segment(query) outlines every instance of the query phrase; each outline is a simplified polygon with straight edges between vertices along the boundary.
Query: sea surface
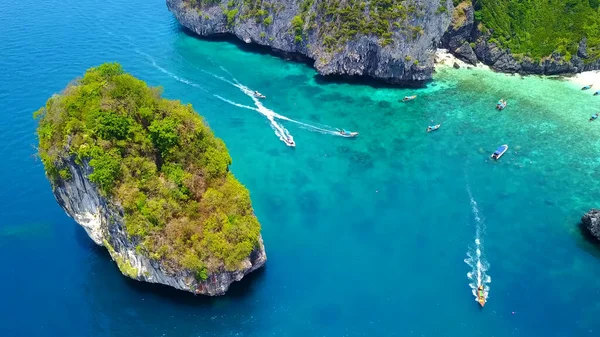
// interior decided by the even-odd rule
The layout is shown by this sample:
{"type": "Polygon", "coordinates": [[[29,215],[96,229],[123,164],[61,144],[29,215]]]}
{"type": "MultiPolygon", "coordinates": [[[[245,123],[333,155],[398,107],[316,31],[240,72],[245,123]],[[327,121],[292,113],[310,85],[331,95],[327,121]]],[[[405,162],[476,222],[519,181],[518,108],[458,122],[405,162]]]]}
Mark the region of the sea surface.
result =
{"type": "Polygon", "coordinates": [[[0,7],[0,272],[0,336],[255,336],[442,336],[461,337],[600,336],[600,249],[584,237],[578,226],[582,213],[600,205],[600,121],[588,122],[589,116],[600,110],[600,98],[566,81],[496,74],[486,70],[441,68],[426,89],[399,89],[324,81],[307,65],[283,60],[229,41],[202,41],[182,29],[162,1],[25,0],[4,2],[0,7]],[[155,86],[163,86],[165,96],[192,104],[229,148],[233,160],[232,171],[250,190],[256,214],[261,222],[268,259],[266,267],[234,285],[225,297],[205,298],[124,278],[103,248],[95,246],[80,227],[57,205],[36,154],[36,124],[31,114],[86,69],[108,61],[121,62],[125,70],[155,86]],[[471,286],[485,285],[488,298],[484,309],[476,303],[471,286]],[[501,144],[509,144],[509,151],[496,163],[488,157],[501,144]],[[335,135],[335,127],[360,132],[355,140],[335,135]],[[291,134],[297,145],[295,149],[285,146],[277,134],[291,134]],[[256,89],[268,97],[257,104],[246,92],[256,89]],[[509,101],[502,113],[493,108],[500,97],[509,101]],[[404,104],[397,99],[415,94],[418,99],[404,104]],[[426,126],[442,123],[439,130],[426,134],[426,126]]]}

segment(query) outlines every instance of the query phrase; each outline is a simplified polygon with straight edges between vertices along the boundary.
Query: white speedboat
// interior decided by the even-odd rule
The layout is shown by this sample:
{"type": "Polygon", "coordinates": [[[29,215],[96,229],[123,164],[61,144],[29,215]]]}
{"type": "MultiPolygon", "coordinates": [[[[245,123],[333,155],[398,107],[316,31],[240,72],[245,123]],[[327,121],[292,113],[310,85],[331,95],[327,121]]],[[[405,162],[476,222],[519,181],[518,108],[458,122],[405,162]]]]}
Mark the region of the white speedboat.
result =
{"type": "Polygon", "coordinates": [[[497,148],[497,149],[491,156],[492,159],[498,160],[508,149],[508,145],[504,144],[497,148]]]}
{"type": "Polygon", "coordinates": [[[296,146],[295,142],[291,136],[284,138],[284,142],[285,142],[287,146],[294,147],[296,146]]]}
{"type": "Polygon", "coordinates": [[[343,129],[339,130],[339,132],[341,136],[350,138],[355,137],[360,133],[356,132],[349,132],[343,129]]]}

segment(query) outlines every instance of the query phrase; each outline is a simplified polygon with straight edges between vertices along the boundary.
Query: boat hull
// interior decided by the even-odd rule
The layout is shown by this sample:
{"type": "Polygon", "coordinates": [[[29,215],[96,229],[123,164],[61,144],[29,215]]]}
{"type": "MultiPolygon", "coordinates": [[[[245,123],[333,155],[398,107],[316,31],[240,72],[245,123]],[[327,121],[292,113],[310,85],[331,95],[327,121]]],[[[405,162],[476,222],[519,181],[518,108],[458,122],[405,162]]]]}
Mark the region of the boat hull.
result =
{"type": "Polygon", "coordinates": [[[442,124],[437,124],[439,125],[435,125],[433,128],[429,128],[428,127],[427,132],[431,132],[439,129],[441,125],[442,124]]]}
{"type": "Polygon", "coordinates": [[[508,145],[504,144],[506,145],[502,145],[503,148],[504,149],[497,154],[496,153],[495,151],[491,156],[492,159],[497,160],[508,150],[508,145]]]}
{"type": "Polygon", "coordinates": [[[350,138],[356,137],[358,134],[358,132],[352,132],[348,134],[344,134],[341,136],[345,137],[350,138]]]}

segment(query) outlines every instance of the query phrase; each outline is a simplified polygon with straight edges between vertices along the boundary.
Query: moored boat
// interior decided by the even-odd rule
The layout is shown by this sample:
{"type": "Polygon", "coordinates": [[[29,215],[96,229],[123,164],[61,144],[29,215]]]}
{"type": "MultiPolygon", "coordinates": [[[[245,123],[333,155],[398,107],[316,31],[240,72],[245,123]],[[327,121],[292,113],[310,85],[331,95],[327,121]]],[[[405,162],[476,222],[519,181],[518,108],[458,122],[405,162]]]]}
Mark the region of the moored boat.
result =
{"type": "Polygon", "coordinates": [[[582,90],[587,90],[592,88],[593,84],[589,84],[591,85],[587,85],[583,87],[582,86],[582,90]]]}
{"type": "Polygon", "coordinates": [[[502,99],[497,103],[496,108],[497,109],[501,111],[502,110],[507,106],[507,101],[506,101],[502,99]]]}
{"type": "Polygon", "coordinates": [[[432,126],[427,126],[429,127],[425,130],[428,132],[434,131],[438,129],[440,129],[438,128],[442,125],[440,124],[439,124],[432,126]]]}
{"type": "Polygon", "coordinates": [[[595,96],[600,95],[600,91],[596,91],[593,95],[595,96]]]}
{"type": "Polygon", "coordinates": [[[504,144],[497,148],[497,149],[491,156],[492,159],[498,160],[508,149],[508,145],[504,144]]]}
{"type": "Polygon", "coordinates": [[[413,100],[418,96],[414,95],[412,96],[405,96],[402,100],[402,102],[407,102],[413,100]]]}

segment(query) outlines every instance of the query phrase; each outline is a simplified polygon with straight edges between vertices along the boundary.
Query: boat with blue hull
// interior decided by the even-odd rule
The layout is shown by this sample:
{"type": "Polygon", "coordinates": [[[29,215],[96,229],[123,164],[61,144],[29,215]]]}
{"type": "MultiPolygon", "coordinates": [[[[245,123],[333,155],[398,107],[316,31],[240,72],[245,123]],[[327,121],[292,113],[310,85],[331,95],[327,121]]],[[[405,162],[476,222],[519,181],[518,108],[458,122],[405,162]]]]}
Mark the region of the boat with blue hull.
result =
{"type": "Polygon", "coordinates": [[[497,160],[508,150],[508,145],[505,144],[500,146],[497,149],[491,156],[492,159],[497,160]]]}

